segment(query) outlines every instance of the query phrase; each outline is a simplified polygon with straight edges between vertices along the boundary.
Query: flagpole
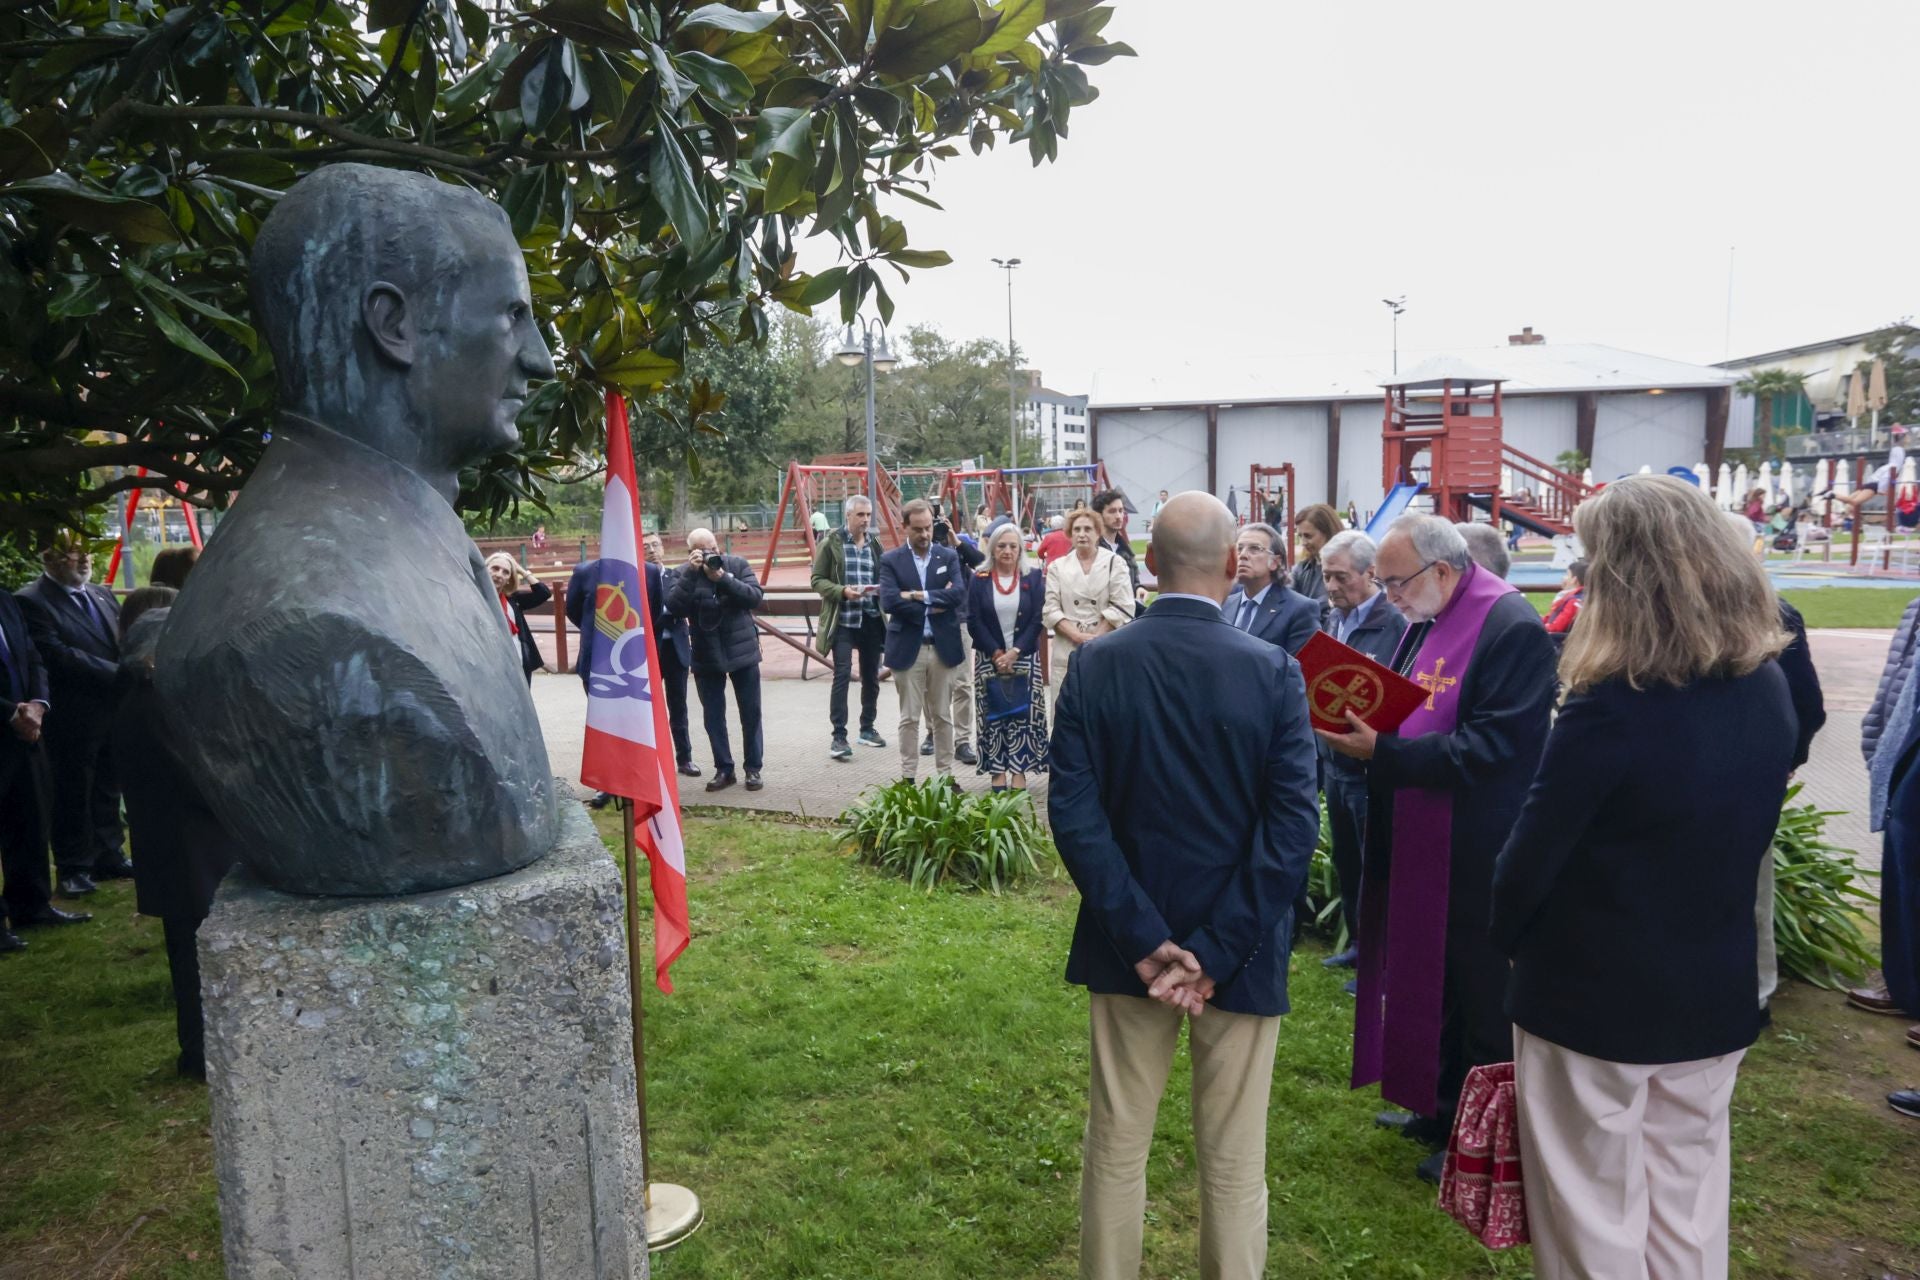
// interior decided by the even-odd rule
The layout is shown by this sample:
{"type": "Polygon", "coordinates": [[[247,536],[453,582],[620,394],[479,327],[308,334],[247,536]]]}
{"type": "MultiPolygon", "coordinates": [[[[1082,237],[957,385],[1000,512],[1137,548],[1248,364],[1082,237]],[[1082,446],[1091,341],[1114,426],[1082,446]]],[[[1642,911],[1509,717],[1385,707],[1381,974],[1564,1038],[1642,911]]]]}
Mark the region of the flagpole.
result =
{"type": "Polygon", "coordinates": [[[626,916],[632,1010],[633,1050],[643,1175],[646,1183],[643,1193],[644,1208],[652,1210],[653,1165],[650,1157],[647,1109],[641,962],[637,883],[638,869],[634,806],[633,799],[622,797],[620,803],[623,820],[626,916]]]}

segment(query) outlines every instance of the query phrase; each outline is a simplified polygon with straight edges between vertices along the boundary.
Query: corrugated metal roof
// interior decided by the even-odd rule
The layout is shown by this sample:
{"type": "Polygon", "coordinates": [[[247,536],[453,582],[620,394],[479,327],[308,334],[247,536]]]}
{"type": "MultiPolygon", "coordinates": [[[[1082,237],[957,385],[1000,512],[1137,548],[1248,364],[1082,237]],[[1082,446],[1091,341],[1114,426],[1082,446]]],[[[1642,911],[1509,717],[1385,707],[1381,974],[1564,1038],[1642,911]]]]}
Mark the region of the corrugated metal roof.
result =
{"type": "MultiPolygon", "coordinates": [[[[1159,406],[1377,399],[1382,385],[1392,380],[1390,352],[1367,353],[1278,356],[1225,369],[1201,369],[1191,363],[1102,371],[1097,375],[1091,407],[1098,409],[1159,406]]],[[[1440,351],[1401,351],[1400,363],[1408,378],[1424,359],[1444,359],[1505,374],[1505,390],[1514,393],[1639,390],[1729,386],[1739,378],[1726,370],[1588,343],[1552,343],[1526,346],[1503,345],[1440,351]]]]}

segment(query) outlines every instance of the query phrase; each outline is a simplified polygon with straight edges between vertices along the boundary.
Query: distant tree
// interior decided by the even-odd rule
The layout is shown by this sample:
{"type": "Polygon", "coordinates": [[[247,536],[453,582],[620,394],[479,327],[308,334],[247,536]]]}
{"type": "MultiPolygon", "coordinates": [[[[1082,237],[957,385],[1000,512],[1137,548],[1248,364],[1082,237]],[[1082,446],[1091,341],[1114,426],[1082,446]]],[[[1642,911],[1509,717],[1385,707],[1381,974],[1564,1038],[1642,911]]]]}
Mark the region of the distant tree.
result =
{"type": "MultiPolygon", "coordinates": [[[[947,254],[911,246],[891,196],[923,204],[937,162],[1008,139],[1024,140],[1035,163],[1054,156],[1073,109],[1097,96],[1083,69],[1133,51],[1100,35],[1113,11],[1082,0],[840,0],[836,3],[647,0],[0,0],[0,531],[66,524],[137,481],[119,470],[143,465],[217,507],[247,479],[273,410],[271,357],[256,337],[244,285],[253,234],[284,189],[319,164],[351,160],[419,169],[499,198],[527,254],[537,306],[561,371],[522,412],[522,450],[466,477],[462,505],[494,514],[528,498],[598,444],[606,388],[642,394],[674,381],[699,347],[768,340],[776,307],[893,310],[880,273],[944,265],[947,254]],[[822,232],[840,249],[837,264],[810,275],[795,268],[795,241],[822,232]]],[[[695,428],[713,402],[684,409],[695,428]]]]}
{"type": "Polygon", "coordinates": [[[1576,449],[1570,449],[1559,452],[1554,461],[1555,466],[1560,470],[1579,477],[1591,465],[1590,460],[1586,454],[1576,449]]]}
{"type": "Polygon", "coordinates": [[[1872,359],[1884,360],[1888,403],[1881,415],[1882,423],[1892,422],[1910,426],[1920,425],[1920,330],[1903,320],[1876,332],[1866,343],[1868,358],[1857,366],[1856,373],[1863,378],[1869,375],[1872,359]]]}
{"type": "Polygon", "coordinates": [[[1755,435],[1755,446],[1762,460],[1772,457],[1778,448],[1784,457],[1784,442],[1776,437],[1776,406],[1779,401],[1804,396],[1806,375],[1781,368],[1755,370],[1734,385],[1737,392],[1753,398],[1761,410],[1762,418],[1755,435]]]}

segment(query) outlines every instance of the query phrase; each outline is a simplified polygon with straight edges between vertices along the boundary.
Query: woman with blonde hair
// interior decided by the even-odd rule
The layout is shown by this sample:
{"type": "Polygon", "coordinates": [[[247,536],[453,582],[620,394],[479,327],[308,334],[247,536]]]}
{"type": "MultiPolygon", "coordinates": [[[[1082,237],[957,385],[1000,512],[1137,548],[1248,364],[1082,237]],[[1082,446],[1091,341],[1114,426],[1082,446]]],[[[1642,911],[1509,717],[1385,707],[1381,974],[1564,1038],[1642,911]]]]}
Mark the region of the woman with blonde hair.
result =
{"type": "Polygon", "coordinates": [[[1048,770],[1048,734],[1045,695],[1039,652],[1045,592],[1044,573],[1027,558],[1018,526],[1009,523],[1001,525],[987,542],[988,561],[968,583],[967,625],[972,645],[979,771],[989,773],[993,790],[1025,789],[1026,774],[1048,770]]]}
{"type": "Polygon", "coordinates": [[[1094,510],[1080,505],[1067,514],[1063,531],[1068,535],[1071,550],[1047,565],[1042,624],[1053,636],[1048,675],[1049,692],[1057,695],[1073,652],[1082,645],[1131,621],[1135,603],[1126,562],[1099,545],[1103,524],[1094,510]]]}
{"type": "Polygon", "coordinates": [[[540,607],[551,599],[552,591],[508,552],[496,552],[486,558],[486,567],[496,592],[508,627],[520,651],[523,672],[529,684],[534,671],[542,669],[544,662],[526,621],[525,610],[540,607]]]}
{"type": "Polygon", "coordinates": [[[1560,661],[1566,696],[1524,809],[1495,866],[1492,939],[1512,960],[1506,1007],[1515,1025],[1515,1079],[1528,1218],[1539,1280],[1652,1275],[1675,1280],[1728,1275],[1729,1105],[1739,1063],[1767,1020],[1756,999],[1756,889],[1782,806],[1795,749],[1795,717],[1785,677],[1774,660],[1787,643],[1775,596],[1760,566],[1706,495],[1673,477],[1645,475],[1618,480],[1576,509],[1574,527],[1589,554],[1584,608],[1560,661]]]}

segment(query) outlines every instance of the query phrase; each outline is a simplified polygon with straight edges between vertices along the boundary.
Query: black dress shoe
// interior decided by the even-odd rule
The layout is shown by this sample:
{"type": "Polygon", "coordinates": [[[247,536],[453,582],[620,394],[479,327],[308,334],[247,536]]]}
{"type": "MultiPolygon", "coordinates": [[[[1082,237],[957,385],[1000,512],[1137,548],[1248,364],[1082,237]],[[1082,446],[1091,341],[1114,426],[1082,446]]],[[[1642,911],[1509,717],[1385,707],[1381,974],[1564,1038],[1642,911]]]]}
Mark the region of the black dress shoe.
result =
{"type": "Polygon", "coordinates": [[[1891,1108],[1903,1115],[1913,1118],[1920,1118],[1920,1089],[1902,1090],[1888,1094],[1887,1100],[1891,1108]]]}
{"type": "Polygon", "coordinates": [[[745,789],[749,791],[758,791],[762,789],[764,784],[759,770],[749,769],[745,773],[745,789]]]}
{"type": "Polygon", "coordinates": [[[921,756],[929,756],[933,754],[934,750],[933,736],[929,733],[923,741],[921,745],[920,752],[921,756]]]}
{"type": "Polygon", "coordinates": [[[716,773],[713,778],[706,783],[705,788],[706,792],[716,792],[732,786],[736,781],[735,775],[730,771],[716,773]]]}
{"type": "Polygon", "coordinates": [[[955,757],[958,762],[968,765],[978,765],[978,757],[972,746],[964,742],[957,745],[955,749],[955,757]]]}
{"type": "Polygon", "coordinates": [[[22,939],[5,926],[0,926],[0,953],[19,951],[26,949],[28,944],[22,939]]]}
{"type": "Polygon", "coordinates": [[[1324,968],[1354,968],[1357,962],[1358,953],[1356,948],[1350,947],[1343,951],[1325,958],[1321,962],[1324,968]]]}
{"type": "Polygon", "coordinates": [[[1419,1180],[1437,1186],[1442,1180],[1446,1155],[1445,1150],[1436,1150],[1416,1165],[1416,1175],[1419,1180]]]}
{"type": "Polygon", "coordinates": [[[68,912],[48,904],[33,912],[16,915],[13,920],[16,927],[65,925],[83,923],[92,920],[91,914],[84,912],[68,912]]]}
{"type": "Polygon", "coordinates": [[[698,777],[702,775],[702,769],[696,764],[688,760],[677,765],[679,774],[690,777],[698,777]]]}
{"type": "Polygon", "coordinates": [[[597,793],[587,802],[587,807],[593,810],[601,810],[605,808],[613,801],[614,797],[609,793],[602,791],[597,793]]]}
{"type": "Polygon", "coordinates": [[[1407,1139],[1431,1147],[1444,1147],[1450,1135],[1448,1126],[1438,1119],[1401,1112],[1385,1112],[1377,1115],[1375,1119],[1376,1126],[1394,1132],[1407,1139]]]}
{"type": "Polygon", "coordinates": [[[111,879],[130,879],[134,877],[134,866],[124,858],[120,860],[97,866],[89,873],[91,878],[96,881],[111,879]]]}
{"type": "Polygon", "coordinates": [[[59,896],[68,897],[79,897],[96,891],[97,886],[88,875],[76,873],[77,874],[63,876],[58,880],[57,889],[59,896]]]}

